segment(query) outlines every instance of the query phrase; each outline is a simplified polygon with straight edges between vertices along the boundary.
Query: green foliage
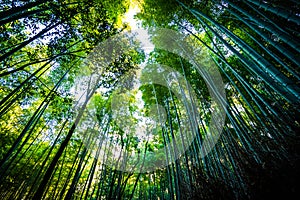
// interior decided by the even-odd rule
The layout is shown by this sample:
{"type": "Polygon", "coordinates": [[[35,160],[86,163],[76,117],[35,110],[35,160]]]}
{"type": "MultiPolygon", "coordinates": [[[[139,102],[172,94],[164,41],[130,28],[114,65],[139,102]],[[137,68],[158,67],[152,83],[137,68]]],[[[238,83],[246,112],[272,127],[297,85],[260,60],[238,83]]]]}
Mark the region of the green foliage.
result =
{"type": "MultiPolygon", "coordinates": [[[[206,80],[191,63],[175,54],[156,48],[148,56],[141,50],[138,43],[130,39],[131,49],[120,56],[112,58],[112,62],[104,68],[95,88],[89,88],[94,94],[84,96],[86,101],[76,101],[74,87],[76,78],[86,76],[89,72],[84,60],[98,44],[126,29],[121,20],[132,2],[127,0],[104,1],[98,0],[8,1],[0,3],[0,199],[204,199],[260,199],[283,195],[286,199],[296,193],[296,175],[298,171],[300,116],[299,61],[299,4],[294,1],[261,1],[203,0],[197,1],[161,0],[157,1],[147,0],[140,2],[141,12],[136,15],[152,37],[153,29],[164,27],[186,34],[186,40],[191,47],[199,47],[206,59],[201,60],[206,68],[214,63],[218,68],[225,84],[226,99],[221,99],[226,105],[226,119],[220,139],[208,155],[201,158],[203,141],[210,133],[209,123],[215,110],[206,80]],[[188,99],[180,99],[170,87],[149,83],[136,88],[134,80],[140,72],[151,75],[154,71],[138,68],[142,63],[168,66],[185,78],[196,95],[195,99],[197,118],[187,109],[188,99]],[[193,133],[195,137],[185,151],[173,164],[169,162],[177,154],[176,148],[183,148],[190,139],[187,133],[193,124],[193,133]],[[118,107],[119,118],[115,117],[118,102],[128,102],[127,110],[118,107]],[[140,168],[151,169],[160,166],[154,171],[136,173],[140,168]],[[138,126],[146,127],[144,133],[138,126]],[[129,95],[119,95],[127,91],[129,95]],[[124,173],[123,168],[130,169],[124,173]]],[[[177,83],[178,88],[189,93],[183,84],[177,83]]],[[[155,35],[153,42],[158,42],[160,36],[155,35]]]]}

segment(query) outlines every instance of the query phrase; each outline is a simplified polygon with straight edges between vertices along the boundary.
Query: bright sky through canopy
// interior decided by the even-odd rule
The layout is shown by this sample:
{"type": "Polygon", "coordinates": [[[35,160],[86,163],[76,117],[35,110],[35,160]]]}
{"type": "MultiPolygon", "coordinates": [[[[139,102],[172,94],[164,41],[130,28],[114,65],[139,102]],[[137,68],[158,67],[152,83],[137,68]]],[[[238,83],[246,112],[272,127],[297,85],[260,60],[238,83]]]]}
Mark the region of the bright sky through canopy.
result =
{"type": "Polygon", "coordinates": [[[139,20],[135,19],[135,15],[141,11],[137,3],[135,3],[131,1],[130,6],[128,10],[125,14],[123,20],[122,18],[123,23],[127,23],[129,26],[131,31],[132,30],[137,30],[138,28],[138,35],[136,36],[139,41],[141,42],[142,48],[145,52],[147,54],[148,54],[154,49],[154,45],[151,43],[147,30],[146,30],[140,26],[139,20]]]}

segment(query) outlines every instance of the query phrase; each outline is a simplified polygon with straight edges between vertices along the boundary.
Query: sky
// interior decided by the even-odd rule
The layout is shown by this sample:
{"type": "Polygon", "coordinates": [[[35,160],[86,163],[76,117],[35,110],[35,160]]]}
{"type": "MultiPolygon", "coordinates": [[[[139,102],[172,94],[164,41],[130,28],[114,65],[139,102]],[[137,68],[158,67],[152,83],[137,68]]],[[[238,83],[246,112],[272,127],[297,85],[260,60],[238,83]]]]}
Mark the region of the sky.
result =
{"type": "MultiPolygon", "coordinates": [[[[151,43],[150,38],[150,34],[149,36],[148,31],[141,26],[141,21],[137,19],[135,19],[135,15],[141,11],[137,3],[135,3],[131,1],[131,2],[130,6],[128,10],[124,15],[124,16],[121,22],[126,23],[130,26],[130,30],[131,30],[137,33],[136,38],[141,43],[141,47],[144,51],[146,55],[146,59],[144,63],[141,64],[140,68],[141,69],[137,71],[138,76],[140,75],[141,71],[145,66],[147,62],[147,58],[149,57],[149,53],[153,51],[155,46],[151,43]]],[[[141,117],[139,113],[134,113],[133,116],[138,119],[139,119],[139,123],[137,124],[136,135],[137,136],[141,139],[153,139],[151,133],[150,135],[146,133],[146,122],[150,123],[149,119],[142,116],[141,117]]],[[[142,99],[142,92],[140,91],[138,89],[140,85],[138,80],[134,87],[136,91],[137,90],[138,90],[137,94],[135,96],[136,102],[139,109],[143,109],[144,107],[144,103],[142,99]]]]}
{"type": "Polygon", "coordinates": [[[146,54],[148,54],[154,49],[154,45],[151,42],[148,33],[146,29],[142,28],[140,20],[134,18],[135,15],[141,11],[137,4],[132,2],[131,2],[130,6],[128,10],[125,14],[123,18],[123,22],[126,23],[128,23],[132,31],[137,31],[137,38],[141,43],[142,47],[146,54]]]}
{"type": "MultiPolygon", "coordinates": [[[[144,51],[146,55],[146,59],[145,62],[140,64],[140,70],[137,71],[137,74],[139,74],[146,64],[147,60],[148,57],[150,52],[153,51],[154,47],[150,40],[150,36],[148,33],[148,31],[141,26],[141,21],[137,19],[135,19],[135,15],[141,11],[137,4],[131,1],[130,7],[124,15],[122,19],[122,23],[126,23],[130,26],[129,31],[133,31],[137,33],[136,38],[136,39],[140,41],[141,45],[141,47],[144,51]]],[[[135,83],[134,90],[138,91],[135,95],[137,105],[139,109],[143,109],[144,105],[144,103],[142,99],[142,95],[141,91],[139,91],[138,92],[139,85],[140,87],[138,80],[136,85],[135,83]]],[[[144,124],[147,119],[143,118],[145,117],[139,116],[139,113],[134,113],[134,117],[138,118],[140,121],[139,125],[144,124]]],[[[143,126],[142,126],[140,127],[139,128],[139,132],[138,136],[143,137],[145,137],[145,133],[143,133],[143,126]]],[[[78,96],[77,97],[76,99],[83,102],[85,100],[79,100],[79,99],[82,94],[80,92],[74,96],[78,96]]],[[[105,88],[98,89],[102,92],[105,92],[105,88]]],[[[73,88],[71,89],[75,90],[77,89],[73,88]]],[[[80,82],[78,85],[81,86],[80,82]]],[[[86,80],[81,80],[84,81],[86,80]]]]}

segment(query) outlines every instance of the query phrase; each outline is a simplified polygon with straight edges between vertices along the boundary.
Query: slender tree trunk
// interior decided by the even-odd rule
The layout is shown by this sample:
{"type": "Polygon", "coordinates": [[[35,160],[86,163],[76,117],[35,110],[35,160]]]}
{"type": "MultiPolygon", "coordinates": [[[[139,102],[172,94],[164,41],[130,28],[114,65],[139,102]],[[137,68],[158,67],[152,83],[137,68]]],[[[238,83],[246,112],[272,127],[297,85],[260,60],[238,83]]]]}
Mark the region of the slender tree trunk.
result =
{"type": "Polygon", "coordinates": [[[291,11],[288,11],[282,8],[278,7],[274,7],[271,5],[270,5],[263,1],[253,0],[247,0],[249,1],[253,4],[257,5],[260,8],[262,8],[270,12],[287,20],[287,21],[291,21],[297,24],[298,25],[300,25],[300,17],[296,15],[291,11]]]}
{"type": "Polygon", "coordinates": [[[14,7],[8,10],[7,10],[0,12],[0,20],[2,17],[2,19],[7,17],[12,16],[16,14],[20,13],[24,11],[26,11],[32,8],[40,5],[46,2],[48,2],[48,0],[36,0],[38,1],[28,3],[22,6],[14,7]]]}

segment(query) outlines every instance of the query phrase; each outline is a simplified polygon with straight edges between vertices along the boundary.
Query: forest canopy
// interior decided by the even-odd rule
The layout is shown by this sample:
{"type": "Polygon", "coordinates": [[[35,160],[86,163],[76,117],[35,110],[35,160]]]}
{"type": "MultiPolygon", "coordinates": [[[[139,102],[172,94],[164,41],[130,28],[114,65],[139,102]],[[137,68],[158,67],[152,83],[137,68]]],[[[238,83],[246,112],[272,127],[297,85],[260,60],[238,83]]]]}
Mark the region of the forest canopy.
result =
{"type": "Polygon", "coordinates": [[[300,89],[300,3],[295,0],[196,0],[79,0],[2,0],[0,4],[0,199],[241,199],[292,198],[300,190],[297,186],[299,175],[300,89]]]}

